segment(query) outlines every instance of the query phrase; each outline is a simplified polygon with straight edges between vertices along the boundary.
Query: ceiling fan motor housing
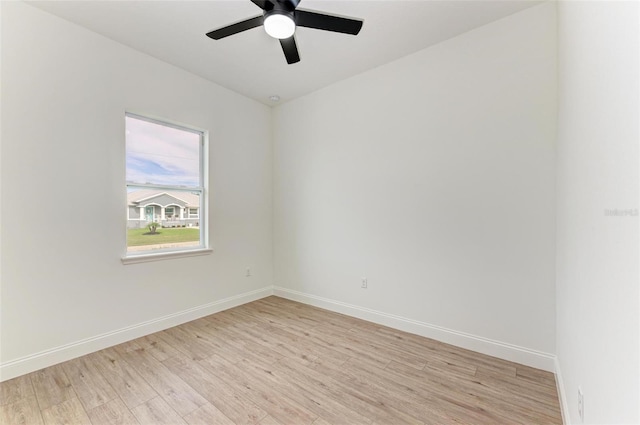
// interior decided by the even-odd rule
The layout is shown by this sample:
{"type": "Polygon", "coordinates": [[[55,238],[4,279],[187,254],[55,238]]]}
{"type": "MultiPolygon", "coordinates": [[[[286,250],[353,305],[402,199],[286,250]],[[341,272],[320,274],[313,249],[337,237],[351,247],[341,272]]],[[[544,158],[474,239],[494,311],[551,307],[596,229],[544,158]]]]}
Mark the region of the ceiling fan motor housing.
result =
{"type": "Polygon", "coordinates": [[[295,9],[298,5],[300,1],[301,0],[276,0],[276,4],[275,7],[283,7],[291,11],[295,10],[295,9]]]}
{"type": "Polygon", "coordinates": [[[274,9],[267,11],[264,12],[264,17],[265,19],[273,15],[280,15],[285,16],[289,18],[295,22],[294,15],[294,11],[289,11],[285,9],[275,8],[274,9]]]}

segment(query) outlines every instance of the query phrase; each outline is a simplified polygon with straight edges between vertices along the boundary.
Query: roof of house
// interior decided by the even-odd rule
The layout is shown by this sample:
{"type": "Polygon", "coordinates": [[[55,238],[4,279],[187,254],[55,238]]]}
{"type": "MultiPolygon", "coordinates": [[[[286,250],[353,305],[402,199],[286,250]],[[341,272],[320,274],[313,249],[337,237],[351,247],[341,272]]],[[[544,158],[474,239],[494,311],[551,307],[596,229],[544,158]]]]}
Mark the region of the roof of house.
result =
{"type": "Polygon", "coordinates": [[[161,190],[145,189],[128,192],[127,196],[128,204],[130,205],[139,203],[142,201],[156,197],[164,194],[185,202],[190,207],[199,207],[200,201],[199,196],[189,192],[161,190]]]}

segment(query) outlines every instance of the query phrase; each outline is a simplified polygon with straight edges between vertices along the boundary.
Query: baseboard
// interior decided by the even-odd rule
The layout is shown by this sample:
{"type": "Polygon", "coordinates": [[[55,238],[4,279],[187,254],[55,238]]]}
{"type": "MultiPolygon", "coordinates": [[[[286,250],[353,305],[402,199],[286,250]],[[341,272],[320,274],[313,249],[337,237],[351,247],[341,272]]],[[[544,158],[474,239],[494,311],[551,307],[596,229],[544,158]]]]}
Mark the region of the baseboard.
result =
{"type": "Polygon", "coordinates": [[[452,330],[422,322],[362,307],[279,287],[268,287],[248,292],[117,330],[44,351],[8,362],[0,364],[0,382],[115,345],[162,330],[269,296],[274,295],[333,311],[430,338],[485,354],[556,373],[556,379],[564,423],[568,423],[567,412],[567,402],[564,394],[560,367],[555,355],[541,352],[452,330]]]}
{"type": "Polygon", "coordinates": [[[175,326],[212,314],[269,296],[273,294],[273,286],[268,287],[244,293],[151,320],[103,334],[51,349],[1,364],[0,365],[0,382],[84,355],[143,336],[175,326]]]}
{"type": "Polygon", "coordinates": [[[426,323],[370,309],[304,293],[276,286],[274,290],[274,295],[355,317],[433,339],[477,352],[551,372],[555,372],[555,355],[534,350],[457,331],[426,323]]]}
{"type": "Polygon", "coordinates": [[[554,360],[555,366],[555,373],[557,390],[560,403],[560,407],[563,423],[564,424],[569,424],[571,423],[569,410],[565,392],[564,389],[564,385],[560,365],[559,360],[556,355],[554,360]]]}

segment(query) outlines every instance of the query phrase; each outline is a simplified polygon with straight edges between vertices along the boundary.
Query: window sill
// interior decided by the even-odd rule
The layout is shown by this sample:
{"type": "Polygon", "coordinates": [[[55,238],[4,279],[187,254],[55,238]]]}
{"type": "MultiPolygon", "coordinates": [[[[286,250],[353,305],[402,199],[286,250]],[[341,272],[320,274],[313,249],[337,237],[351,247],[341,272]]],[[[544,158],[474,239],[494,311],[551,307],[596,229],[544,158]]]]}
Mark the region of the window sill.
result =
{"type": "Polygon", "coordinates": [[[121,260],[124,265],[133,264],[156,261],[180,258],[197,256],[208,255],[214,251],[209,248],[201,248],[192,250],[168,252],[155,253],[135,255],[124,257],[121,260]]]}

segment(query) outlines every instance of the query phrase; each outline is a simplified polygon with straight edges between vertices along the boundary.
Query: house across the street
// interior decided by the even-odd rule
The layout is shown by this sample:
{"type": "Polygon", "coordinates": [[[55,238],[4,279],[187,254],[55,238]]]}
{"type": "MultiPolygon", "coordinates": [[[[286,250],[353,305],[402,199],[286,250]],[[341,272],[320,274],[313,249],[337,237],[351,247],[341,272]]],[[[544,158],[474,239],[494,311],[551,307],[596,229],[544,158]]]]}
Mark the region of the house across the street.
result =
{"type": "Polygon", "coordinates": [[[139,228],[146,227],[149,223],[154,222],[160,223],[162,227],[188,227],[199,226],[199,210],[200,200],[198,195],[189,192],[154,190],[138,190],[129,192],[127,196],[128,201],[127,228],[139,228]]]}

